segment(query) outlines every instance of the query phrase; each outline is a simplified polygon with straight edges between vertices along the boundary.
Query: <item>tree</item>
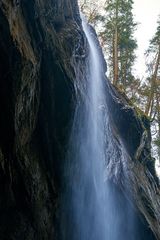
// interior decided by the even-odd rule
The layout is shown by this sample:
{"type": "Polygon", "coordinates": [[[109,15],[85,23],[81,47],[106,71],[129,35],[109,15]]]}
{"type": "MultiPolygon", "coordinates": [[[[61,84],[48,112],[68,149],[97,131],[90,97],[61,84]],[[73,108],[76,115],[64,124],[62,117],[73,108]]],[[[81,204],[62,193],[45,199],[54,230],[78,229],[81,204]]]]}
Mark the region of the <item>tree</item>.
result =
{"type": "Polygon", "coordinates": [[[89,1],[91,0],[79,0],[79,3],[81,11],[87,18],[89,23],[92,24],[93,27],[96,28],[98,23],[99,23],[99,20],[101,20],[101,14],[99,12],[100,8],[101,10],[102,8],[99,2],[95,0],[89,1]]]}
{"type": "Polygon", "coordinates": [[[104,30],[101,35],[106,43],[106,47],[108,56],[108,60],[110,72],[110,76],[113,80],[113,85],[121,85],[125,91],[128,86],[134,81],[134,77],[132,73],[132,67],[134,63],[135,58],[135,54],[134,52],[137,47],[137,43],[133,36],[135,29],[137,24],[134,22],[132,10],[133,6],[133,0],[107,0],[106,2],[105,13],[104,30]]]}
{"type": "Polygon", "coordinates": [[[151,39],[149,47],[146,54],[149,59],[148,68],[148,72],[149,70],[151,74],[150,79],[151,77],[150,86],[150,93],[148,97],[148,103],[146,106],[145,114],[152,116],[153,104],[156,92],[157,84],[157,80],[160,68],[160,17],[159,20],[157,22],[158,26],[155,34],[153,38],[151,39]]]}
{"type": "Polygon", "coordinates": [[[160,15],[159,18],[157,22],[157,28],[155,33],[153,37],[150,42],[148,50],[146,52],[146,56],[147,60],[146,65],[147,65],[148,79],[149,80],[147,86],[148,90],[146,93],[146,98],[147,100],[145,110],[146,115],[150,117],[152,125],[152,131],[154,147],[155,148],[157,149],[155,153],[159,159],[160,162],[160,15]]]}

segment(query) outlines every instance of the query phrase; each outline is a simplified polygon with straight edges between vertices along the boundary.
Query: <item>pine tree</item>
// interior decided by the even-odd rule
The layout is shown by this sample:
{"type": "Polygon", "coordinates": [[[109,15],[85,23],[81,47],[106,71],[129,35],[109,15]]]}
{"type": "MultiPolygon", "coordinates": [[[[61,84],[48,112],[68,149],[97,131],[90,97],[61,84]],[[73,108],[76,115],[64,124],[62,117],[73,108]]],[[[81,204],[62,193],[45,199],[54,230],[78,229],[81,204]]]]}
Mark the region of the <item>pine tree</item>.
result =
{"type": "Polygon", "coordinates": [[[147,60],[148,80],[147,88],[148,90],[146,93],[146,104],[145,113],[150,117],[152,125],[153,132],[154,146],[156,146],[157,152],[156,150],[156,154],[159,158],[159,162],[160,160],[160,15],[159,18],[157,22],[157,28],[155,33],[153,37],[150,42],[149,47],[146,53],[147,60]]]}
{"type": "Polygon", "coordinates": [[[150,43],[149,48],[146,53],[147,57],[149,58],[148,69],[151,73],[150,79],[151,77],[150,86],[150,93],[148,97],[148,103],[147,103],[145,112],[146,114],[152,116],[153,104],[156,92],[157,84],[157,79],[159,74],[160,68],[160,16],[159,19],[157,22],[158,26],[157,27],[156,32],[154,36],[151,40],[150,43]]]}
{"type": "Polygon", "coordinates": [[[106,3],[105,12],[106,14],[104,24],[104,29],[105,29],[102,33],[103,38],[105,39],[107,52],[108,56],[108,60],[110,72],[110,76],[113,80],[113,85],[122,85],[124,90],[134,81],[134,77],[132,73],[132,67],[134,63],[135,58],[135,54],[134,52],[137,46],[136,41],[133,36],[135,29],[137,24],[134,22],[132,10],[133,6],[133,0],[107,0],[106,3]]]}

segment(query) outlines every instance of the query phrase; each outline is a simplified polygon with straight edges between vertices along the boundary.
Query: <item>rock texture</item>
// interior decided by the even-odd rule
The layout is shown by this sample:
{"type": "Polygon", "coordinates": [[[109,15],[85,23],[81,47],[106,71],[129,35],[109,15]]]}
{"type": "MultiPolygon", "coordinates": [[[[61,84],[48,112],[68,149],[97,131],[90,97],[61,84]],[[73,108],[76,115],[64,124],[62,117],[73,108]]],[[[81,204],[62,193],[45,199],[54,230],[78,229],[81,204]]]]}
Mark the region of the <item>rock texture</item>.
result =
{"type": "Polygon", "coordinates": [[[72,60],[77,51],[81,51],[78,42],[81,36],[81,30],[78,24],[79,18],[76,18],[78,8],[74,1],[28,1],[6,1],[0,1],[0,102],[1,115],[0,120],[0,179],[0,239],[39,239],[58,239],[58,202],[60,190],[60,183],[61,169],[65,147],[65,143],[69,129],[69,119],[72,113],[74,91],[72,83],[75,77],[75,66],[72,60]]]}
{"type": "MultiPolygon", "coordinates": [[[[111,171],[111,177],[112,181],[116,183],[122,190],[123,194],[133,202],[135,210],[139,212],[136,216],[135,219],[138,230],[138,235],[137,239],[160,239],[160,216],[158,211],[160,204],[160,195],[159,180],[156,175],[155,168],[155,160],[151,156],[151,146],[150,123],[146,116],[141,112],[138,113],[132,104],[130,104],[129,100],[116,89],[108,83],[107,88],[107,100],[109,108],[110,119],[112,123],[113,134],[114,134],[116,140],[117,150],[119,145],[125,146],[127,163],[118,161],[117,160],[116,165],[118,165],[118,174],[113,173],[114,171],[111,171]]],[[[113,170],[115,165],[116,164],[111,162],[110,165],[110,169],[113,170]]]]}
{"type": "MultiPolygon", "coordinates": [[[[84,58],[87,53],[87,44],[82,30],[77,1],[73,0],[20,0],[0,0],[0,108],[1,112],[0,121],[0,239],[5,240],[35,240],[62,239],[60,228],[60,196],[63,184],[63,169],[68,136],[70,129],[75,107],[77,94],[80,94],[74,83],[77,79],[85,80],[84,73],[84,58]]],[[[159,212],[160,202],[159,186],[154,170],[154,164],[150,155],[150,140],[149,123],[145,117],[139,117],[134,109],[129,105],[127,100],[120,94],[106,80],[106,99],[111,110],[110,115],[113,130],[117,144],[121,140],[127,149],[128,163],[120,163],[124,171],[121,177],[117,178],[113,169],[110,180],[119,188],[120,194],[125,196],[123,181],[125,177],[130,182],[128,190],[134,198],[136,214],[140,225],[141,239],[160,239],[160,219],[159,212]]]]}

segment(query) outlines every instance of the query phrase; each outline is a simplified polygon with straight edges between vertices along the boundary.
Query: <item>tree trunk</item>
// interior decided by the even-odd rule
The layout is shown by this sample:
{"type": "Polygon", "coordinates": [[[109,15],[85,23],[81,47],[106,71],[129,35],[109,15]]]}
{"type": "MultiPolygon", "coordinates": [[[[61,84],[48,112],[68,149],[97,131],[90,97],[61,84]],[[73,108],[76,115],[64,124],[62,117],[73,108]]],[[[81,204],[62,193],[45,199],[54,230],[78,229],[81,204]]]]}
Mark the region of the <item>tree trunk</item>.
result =
{"type": "Polygon", "coordinates": [[[150,92],[147,103],[145,111],[145,114],[149,116],[150,112],[152,112],[152,108],[153,104],[152,103],[154,98],[155,92],[157,75],[160,62],[160,44],[159,47],[157,55],[157,59],[156,60],[154,72],[152,77],[151,84],[150,92]]]}
{"type": "Polygon", "coordinates": [[[123,72],[124,72],[123,77],[123,83],[124,91],[126,92],[127,78],[127,69],[128,57],[129,53],[128,55],[128,49],[126,49],[125,62],[123,72]]]}
{"type": "Polygon", "coordinates": [[[159,140],[157,148],[158,148],[158,151],[159,163],[160,166],[160,93],[157,91],[158,87],[157,85],[156,94],[156,104],[157,118],[158,131],[157,135],[157,139],[159,140]]]}
{"type": "Polygon", "coordinates": [[[115,26],[114,33],[113,48],[113,83],[116,87],[118,84],[118,0],[117,3],[115,17],[115,26]]]}

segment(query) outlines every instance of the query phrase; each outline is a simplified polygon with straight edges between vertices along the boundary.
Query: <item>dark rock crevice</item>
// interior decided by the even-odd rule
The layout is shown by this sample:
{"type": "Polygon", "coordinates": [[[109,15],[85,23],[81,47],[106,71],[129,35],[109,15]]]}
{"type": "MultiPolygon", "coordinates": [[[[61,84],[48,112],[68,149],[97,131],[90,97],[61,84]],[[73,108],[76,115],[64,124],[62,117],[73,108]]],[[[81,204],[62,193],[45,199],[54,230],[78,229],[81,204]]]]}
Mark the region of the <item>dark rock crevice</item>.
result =
{"type": "Polygon", "coordinates": [[[12,61],[17,60],[13,58],[15,53],[16,55],[16,49],[13,43],[12,39],[10,35],[9,28],[8,24],[4,16],[1,11],[0,18],[1,39],[0,44],[1,55],[0,68],[0,107],[1,111],[0,126],[0,130],[1,134],[0,143],[3,153],[6,157],[7,153],[11,153],[12,152],[15,133],[14,128],[14,106],[15,98],[13,88],[13,77],[14,65],[12,65],[12,61]]]}

